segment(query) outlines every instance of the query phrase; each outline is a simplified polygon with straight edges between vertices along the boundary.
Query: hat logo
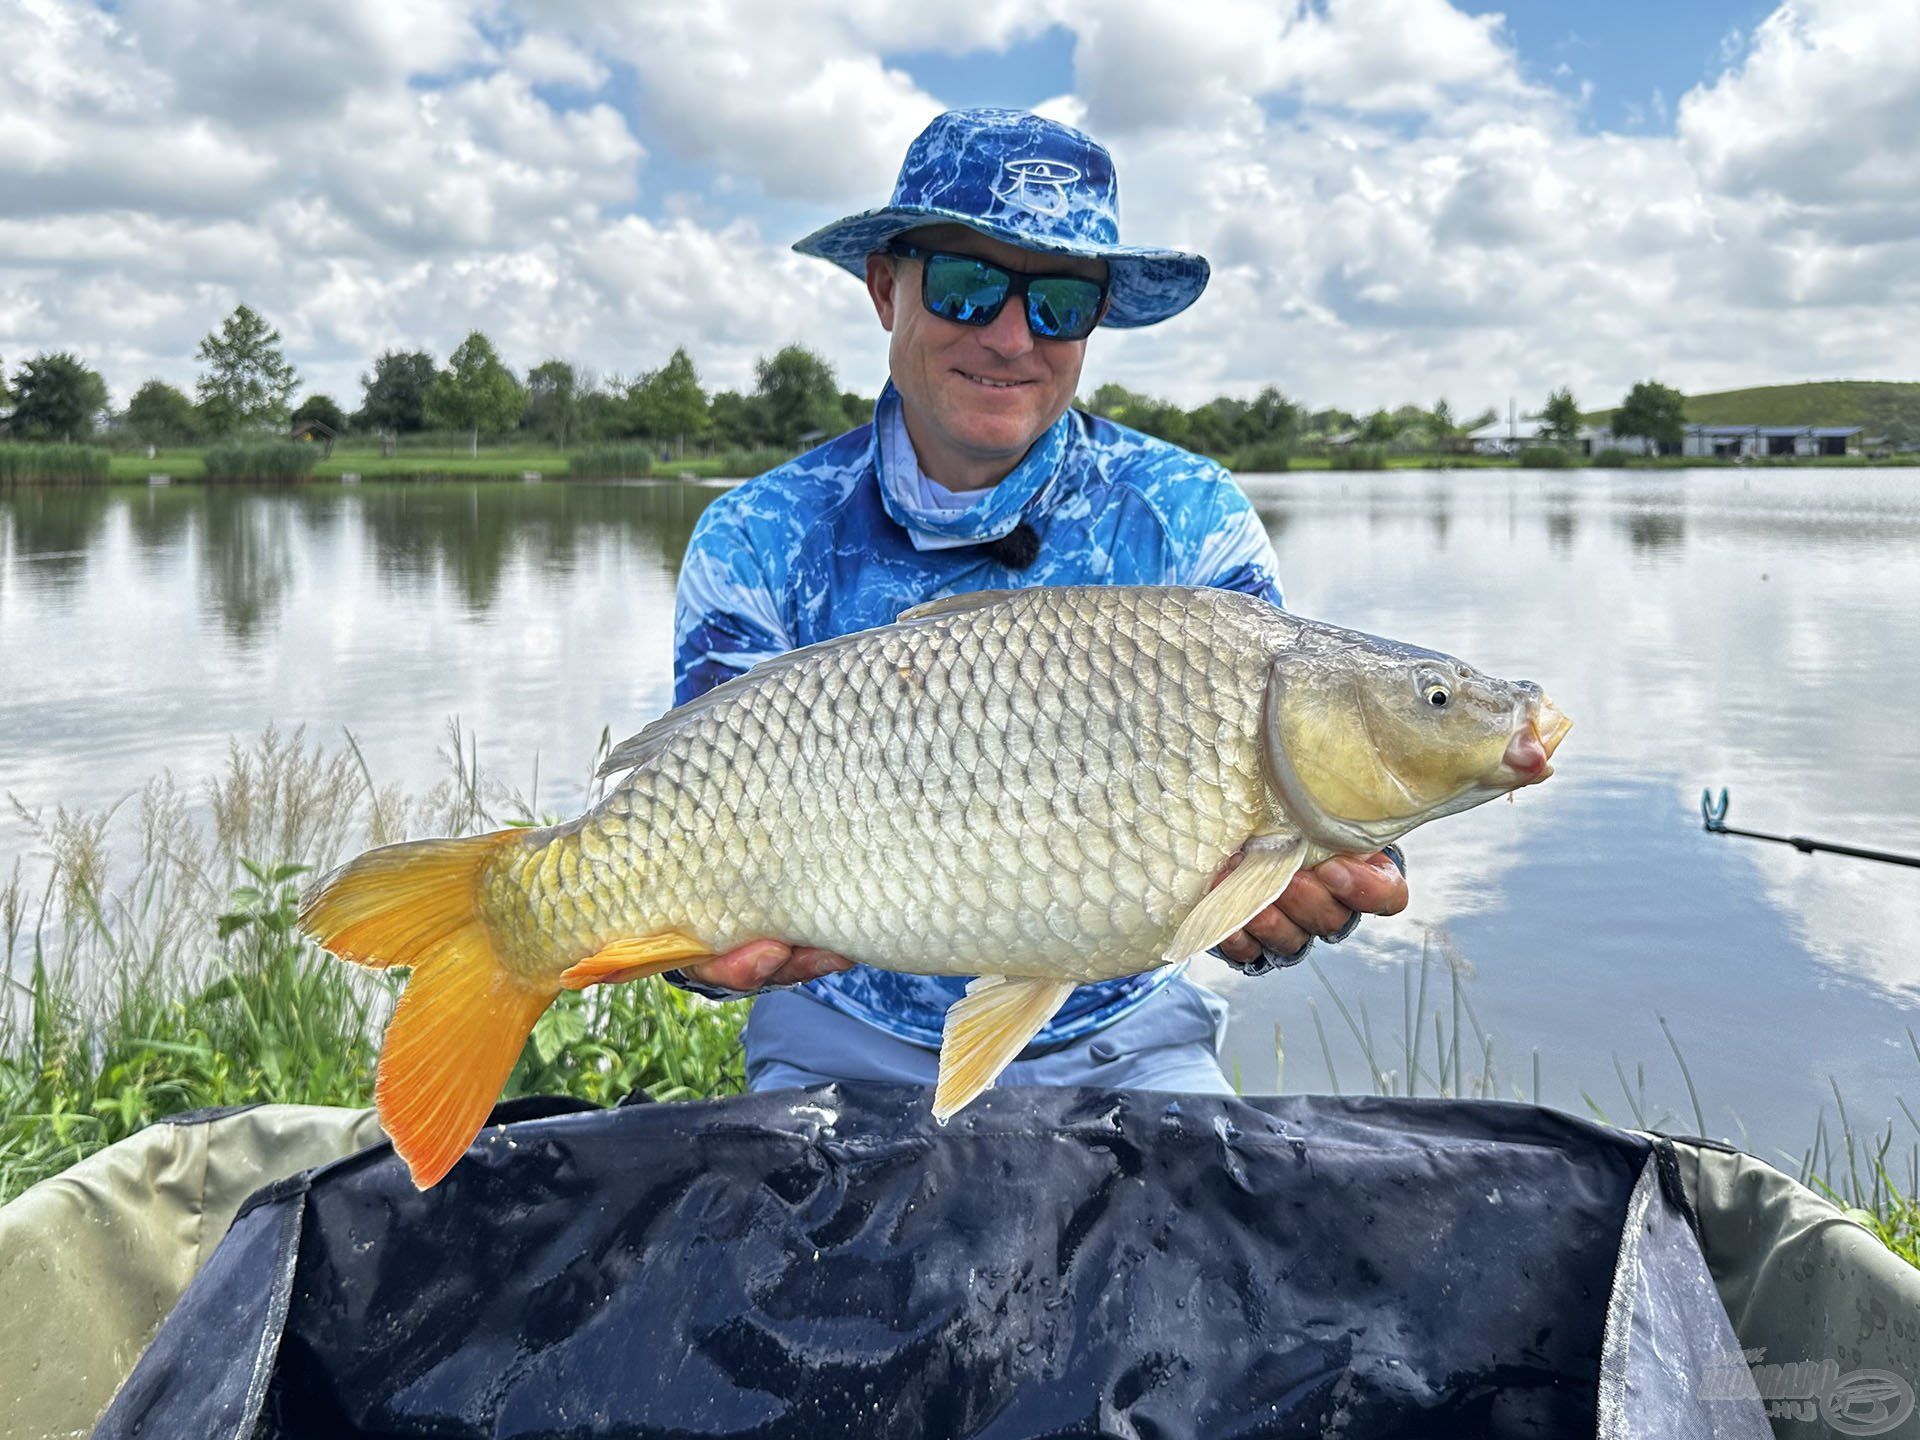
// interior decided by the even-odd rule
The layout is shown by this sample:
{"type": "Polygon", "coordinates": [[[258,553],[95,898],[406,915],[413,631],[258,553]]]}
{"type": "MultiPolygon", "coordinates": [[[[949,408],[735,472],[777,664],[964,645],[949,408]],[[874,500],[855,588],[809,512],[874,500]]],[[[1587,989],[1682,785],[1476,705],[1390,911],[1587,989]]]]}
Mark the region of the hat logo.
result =
{"type": "Polygon", "coordinates": [[[1066,213],[1070,205],[1067,186],[1081,179],[1082,171],[1066,162],[1041,158],[1024,158],[1005,161],[1001,181],[991,187],[991,193],[1005,204],[1047,217],[1059,217],[1066,213]]]}

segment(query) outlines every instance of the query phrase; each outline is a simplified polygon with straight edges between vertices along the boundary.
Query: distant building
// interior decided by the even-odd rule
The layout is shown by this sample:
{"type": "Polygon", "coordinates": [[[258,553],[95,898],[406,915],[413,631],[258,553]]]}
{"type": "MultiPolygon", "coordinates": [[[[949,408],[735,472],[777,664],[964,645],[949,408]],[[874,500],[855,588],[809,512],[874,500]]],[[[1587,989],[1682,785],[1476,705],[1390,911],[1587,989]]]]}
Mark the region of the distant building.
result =
{"type": "MultiPolygon", "coordinates": [[[[1607,427],[1583,426],[1572,449],[1589,456],[1608,449],[1637,457],[1657,453],[1705,458],[1803,458],[1860,453],[1864,427],[1729,425],[1686,424],[1680,445],[1657,446],[1641,436],[1617,436],[1607,427]]],[[[1493,422],[1470,433],[1468,438],[1477,454],[1514,454],[1526,446],[1555,443],[1545,437],[1545,422],[1537,415],[1493,422]]]]}
{"type": "MultiPolygon", "coordinates": [[[[1704,458],[1739,459],[1838,456],[1859,452],[1864,427],[1732,425],[1688,424],[1677,452],[1672,446],[1663,447],[1662,453],[1704,458]]],[[[1582,435],[1588,455],[1609,448],[1634,456],[1653,453],[1651,443],[1640,436],[1616,436],[1603,426],[1582,435]]]]}
{"type": "Polygon", "coordinates": [[[337,434],[332,428],[320,420],[308,420],[292,427],[288,438],[293,441],[307,443],[320,443],[323,447],[323,454],[329,457],[337,434]]]}

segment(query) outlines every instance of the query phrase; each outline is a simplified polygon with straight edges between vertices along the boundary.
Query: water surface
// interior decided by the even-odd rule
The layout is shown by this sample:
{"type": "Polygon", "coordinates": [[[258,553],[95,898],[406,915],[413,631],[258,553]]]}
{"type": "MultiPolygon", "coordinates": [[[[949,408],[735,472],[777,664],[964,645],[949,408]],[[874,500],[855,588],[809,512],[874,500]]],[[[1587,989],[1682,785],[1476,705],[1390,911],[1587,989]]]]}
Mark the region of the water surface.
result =
{"type": "MultiPolygon", "coordinates": [[[[1692,1069],[1708,1127],[1771,1153],[1804,1147],[1832,1082],[1869,1124],[1920,1101],[1920,1072],[1906,1030],[1920,1024],[1920,873],[1703,835],[1696,808],[1702,785],[1732,789],[1732,823],[1920,853],[1920,471],[1305,473],[1244,481],[1278,548],[1290,605],[1306,614],[1454,652],[1495,673],[1536,678],[1577,721],[1548,786],[1420,830],[1409,842],[1413,907],[1321,955],[1383,1070],[1406,1071],[1403,981],[1428,957],[1454,957],[1503,1086],[1530,1092],[1537,1049],[1543,1099],[1632,1119],[1617,1073],[1644,1063],[1651,1119],[1695,1127],[1661,1016],[1692,1069]]],[[[229,743],[276,721],[333,741],[350,726],[378,779],[426,789],[451,715],[477,735],[481,764],[529,789],[538,757],[540,808],[566,814],[579,805],[601,730],[620,739],[668,704],[672,595],[678,561],[710,486],[545,484],[23,491],[0,495],[0,779],[25,805],[109,805],[164,768],[191,782],[218,771],[229,743]]],[[[1321,984],[1305,969],[1249,981],[1210,964],[1203,973],[1234,1002],[1229,1051],[1248,1089],[1272,1087],[1278,1024],[1290,1090],[1329,1084],[1311,998],[1345,1089],[1370,1087],[1367,1062],[1321,984]]],[[[1439,1010],[1450,1069],[1454,1017],[1446,970],[1435,969],[1421,1029],[1422,1069],[1437,1071],[1432,1012],[1439,1010]]],[[[30,846],[24,826],[0,816],[0,872],[30,846]]],[[[1483,1071],[1486,1046],[1463,1012],[1460,1070],[1483,1071]]]]}

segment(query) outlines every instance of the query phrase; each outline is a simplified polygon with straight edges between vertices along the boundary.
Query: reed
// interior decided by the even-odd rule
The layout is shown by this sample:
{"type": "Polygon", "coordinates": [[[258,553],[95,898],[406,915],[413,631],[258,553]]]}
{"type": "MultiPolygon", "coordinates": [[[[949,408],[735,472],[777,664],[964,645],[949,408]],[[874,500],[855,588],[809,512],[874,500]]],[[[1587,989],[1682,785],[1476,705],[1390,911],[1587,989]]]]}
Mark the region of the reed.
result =
{"type": "MultiPolygon", "coordinates": [[[[41,861],[32,877],[17,863],[0,893],[0,1200],[171,1113],[258,1101],[359,1106],[370,1104],[379,1037],[399,987],[398,978],[344,964],[314,949],[294,928],[299,891],[312,875],[365,847],[416,835],[467,833],[534,821],[530,801],[480,773],[472,737],[454,724],[442,748],[443,778],[421,795],[376,785],[351,737],[333,751],[272,728],[251,745],[231,747],[224,773],[196,792],[162,777],[130,804],[105,813],[15,811],[34,836],[41,861]]],[[[563,997],[539,1023],[506,1093],[568,1093],[606,1105],[637,1089],[665,1101],[741,1090],[740,1007],[714,1005],[652,980],[563,997]]]]}
{"type": "Polygon", "coordinates": [[[589,447],[570,456],[568,462],[568,474],[574,478],[637,478],[652,475],[654,466],[654,454],[649,446],[642,444],[607,444],[589,447]]]}
{"type": "Polygon", "coordinates": [[[230,482],[290,482],[310,479],[319,458],[319,451],[314,445],[274,439],[231,438],[220,442],[203,454],[203,465],[206,480],[230,482]]]}
{"type": "Polygon", "coordinates": [[[111,457],[107,450],[83,445],[0,443],[0,485],[20,483],[30,484],[103,483],[108,481],[111,457]]]}

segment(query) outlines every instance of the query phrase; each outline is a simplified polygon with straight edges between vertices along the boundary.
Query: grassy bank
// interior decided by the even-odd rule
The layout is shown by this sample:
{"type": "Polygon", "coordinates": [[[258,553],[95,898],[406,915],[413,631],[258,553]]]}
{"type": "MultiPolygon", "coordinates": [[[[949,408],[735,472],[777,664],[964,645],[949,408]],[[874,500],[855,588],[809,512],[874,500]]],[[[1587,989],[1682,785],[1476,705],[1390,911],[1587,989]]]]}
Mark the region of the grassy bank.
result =
{"type": "MultiPolygon", "coordinates": [[[[413,834],[470,833],[530,820],[523,800],[479,775],[456,728],[445,746],[447,778],[422,797],[375,785],[351,744],[331,753],[275,731],[230,754],[224,776],[196,796],[162,778],[116,817],[59,811],[26,815],[46,864],[32,877],[16,866],[0,892],[0,1069],[0,1201],[166,1115],[195,1108],[263,1101],[360,1106],[370,1104],[378,1042],[399,981],[334,961],[299,938],[292,927],[299,889],[313,871],[364,848],[413,834]]],[[[740,1090],[739,1007],[716,1006],[650,981],[563,996],[541,1021],[509,1083],[508,1094],[569,1093],[606,1105],[639,1088],[664,1101],[740,1090]]]]}
{"type": "MultiPolygon", "coordinates": [[[[588,447],[570,452],[543,446],[507,446],[481,449],[475,456],[464,447],[404,448],[392,456],[382,456],[377,446],[340,446],[327,458],[317,453],[306,477],[316,481],[338,481],[349,474],[365,481],[416,480],[518,480],[531,473],[546,479],[564,479],[573,474],[596,478],[629,478],[651,474],[656,478],[746,478],[788,458],[783,451],[740,451],[662,460],[642,446],[618,447],[635,457],[632,466],[610,468],[591,459],[610,447],[588,447]]],[[[184,483],[207,479],[209,447],[160,450],[152,459],[143,452],[112,454],[103,478],[116,483],[147,483],[153,475],[184,483]]],[[[265,481],[293,477],[264,466],[256,478],[265,481]]]]}
{"type": "MultiPolygon", "coordinates": [[[[399,986],[395,978],[337,963],[297,937],[293,924],[298,891],[311,874],[365,847],[411,836],[473,833],[534,820],[524,797],[477,770],[471,739],[452,726],[442,749],[444,778],[422,795],[376,784],[351,741],[332,750],[274,731],[230,752],[223,775],[197,794],[158,779],[116,814],[24,813],[42,860],[0,884],[0,937],[8,980],[0,983],[0,1201],[168,1113],[261,1100],[361,1106],[370,1103],[378,1037],[399,986]]],[[[1543,1058],[1523,1050],[1517,1072],[1480,1025],[1461,961],[1438,944],[1405,970],[1398,1028],[1347,999],[1315,960],[1326,1003],[1312,1006],[1313,1041],[1290,1056],[1275,1034],[1281,1087],[1325,1089],[1539,1101],[1543,1058]],[[1355,1039],[1367,1073],[1339,1073],[1327,1031],[1343,1026],[1355,1039]]],[[[654,980],[566,995],[541,1020],[509,1083],[508,1094],[569,1093],[606,1105],[637,1088],[663,1100],[732,1093],[741,1089],[740,1006],[710,1005],[654,980]]],[[[1834,1123],[1823,1121],[1800,1154],[1767,1156],[1846,1207],[1908,1261],[1920,1262],[1920,1146],[1896,1151],[1894,1132],[1858,1132],[1838,1092],[1834,1123]]],[[[1662,1020],[1686,1092],[1667,1103],[1649,1094],[1643,1066],[1625,1066],[1577,1091],[1589,1113],[1615,1124],[1708,1133],[1680,1043],[1662,1020]]],[[[1920,1118],[1899,1101],[1918,1135],[1920,1118]]]]}

